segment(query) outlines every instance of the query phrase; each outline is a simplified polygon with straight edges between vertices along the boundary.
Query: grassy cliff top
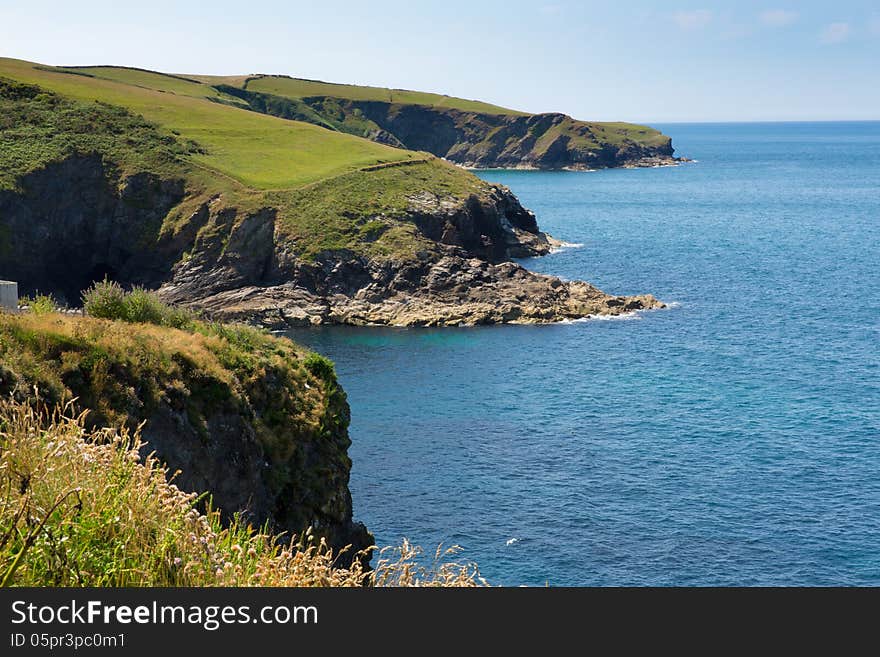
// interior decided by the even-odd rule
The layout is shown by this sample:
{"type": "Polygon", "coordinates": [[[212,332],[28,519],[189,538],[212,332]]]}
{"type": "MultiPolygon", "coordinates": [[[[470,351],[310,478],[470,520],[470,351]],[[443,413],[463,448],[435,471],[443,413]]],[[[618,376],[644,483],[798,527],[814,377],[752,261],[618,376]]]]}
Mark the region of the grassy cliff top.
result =
{"type": "Polygon", "coordinates": [[[421,154],[391,147],[298,121],[291,121],[253,112],[213,100],[223,100],[210,86],[176,77],[128,69],[109,69],[111,77],[94,77],[91,69],[65,69],[46,67],[18,60],[0,59],[0,76],[34,85],[75,100],[96,101],[123,107],[168,131],[199,144],[202,152],[190,155],[193,162],[257,190],[291,188],[381,163],[404,161],[422,158],[421,154]]]}
{"type": "Polygon", "coordinates": [[[135,426],[165,400],[169,390],[184,391],[188,412],[193,418],[221,404],[244,408],[260,374],[273,373],[278,385],[277,396],[285,416],[285,424],[304,432],[317,430],[328,405],[323,378],[334,377],[331,363],[286,339],[276,338],[253,328],[186,320],[179,329],[140,321],[135,323],[51,313],[15,315],[0,313],[0,390],[3,396],[27,394],[36,386],[45,401],[55,404],[78,398],[79,406],[90,409],[90,418],[98,423],[135,426]]]}
{"type": "Polygon", "coordinates": [[[237,86],[253,91],[291,98],[301,98],[323,96],[353,100],[378,101],[396,104],[412,104],[490,114],[521,115],[526,113],[483,102],[433,93],[377,87],[342,84],[272,75],[258,75],[239,81],[235,78],[227,79],[226,84],[237,86]]]}

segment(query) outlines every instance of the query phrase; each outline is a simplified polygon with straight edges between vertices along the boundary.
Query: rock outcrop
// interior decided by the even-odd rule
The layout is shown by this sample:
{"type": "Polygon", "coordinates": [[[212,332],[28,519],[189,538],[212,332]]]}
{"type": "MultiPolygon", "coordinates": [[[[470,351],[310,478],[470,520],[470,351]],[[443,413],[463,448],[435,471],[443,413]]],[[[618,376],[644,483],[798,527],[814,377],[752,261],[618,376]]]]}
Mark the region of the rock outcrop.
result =
{"type": "MultiPolygon", "coordinates": [[[[450,326],[507,323],[543,323],[601,315],[618,315],[634,311],[660,308],[665,305],[650,295],[624,297],[607,295],[587,283],[563,281],[555,277],[533,273],[512,262],[494,264],[452,252],[438,261],[389,263],[379,266],[356,256],[346,261],[333,260],[301,268],[302,276],[284,283],[259,286],[250,285],[218,291],[199,298],[195,304],[217,318],[253,323],[277,330],[297,326],[333,323],[357,325],[450,326]],[[321,289],[305,287],[316,280],[322,280],[321,289]]],[[[162,290],[172,300],[189,298],[186,288],[169,286],[162,290]]]]}
{"type": "MultiPolygon", "coordinates": [[[[23,292],[50,292],[71,305],[79,305],[81,290],[105,276],[130,284],[156,286],[169,276],[172,265],[180,258],[186,241],[194,237],[194,232],[179,235],[177,240],[160,242],[159,235],[165,216],[184,199],[184,181],[180,179],[163,179],[147,173],[121,177],[113,172],[99,154],[75,154],[68,158],[22,177],[17,190],[0,190],[0,266],[2,274],[22,282],[23,292]]],[[[195,223],[189,231],[197,230],[195,223]]]]}
{"type": "Polygon", "coordinates": [[[262,211],[239,218],[228,210],[199,209],[213,214],[208,222],[232,226],[225,240],[203,245],[197,242],[192,256],[177,265],[170,280],[159,290],[165,300],[202,309],[217,319],[244,321],[275,329],[304,325],[327,324],[421,326],[449,326],[500,323],[544,323],[597,315],[612,315],[664,306],[650,295],[627,297],[608,295],[587,283],[532,273],[510,259],[548,254],[559,243],[539,230],[533,213],[525,210],[506,187],[488,184],[483,193],[458,199],[425,191],[409,198],[408,217],[434,247],[407,259],[378,259],[350,251],[324,252],[311,261],[295,257],[282,242],[273,242],[274,212],[262,211]]]}

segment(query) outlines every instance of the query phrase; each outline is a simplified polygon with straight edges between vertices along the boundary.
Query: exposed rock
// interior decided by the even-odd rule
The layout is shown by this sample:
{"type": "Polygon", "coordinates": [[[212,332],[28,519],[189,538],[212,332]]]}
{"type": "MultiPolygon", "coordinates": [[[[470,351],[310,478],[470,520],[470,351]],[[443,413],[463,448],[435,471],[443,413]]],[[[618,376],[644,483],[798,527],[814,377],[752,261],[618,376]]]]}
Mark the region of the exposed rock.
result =
{"type": "MultiPolygon", "coordinates": [[[[359,325],[446,326],[509,323],[545,323],[596,315],[618,315],[639,310],[662,308],[664,304],[650,295],[622,297],[608,295],[585,282],[567,282],[554,277],[533,273],[514,263],[493,264],[477,258],[467,258],[459,253],[449,255],[436,262],[411,263],[405,262],[379,266],[358,257],[351,257],[340,270],[358,270],[359,287],[348,286],[345,292],[322,294],[290,282],[278,285],[252,286],[221,292],[198,299],[194,304],[219,318],[256,323],[272,329],[283,329],[296,326],[336,323],[359,325]]],[[[354,279],[346,274],[345,281],[354,279]]]]}
{"type": "Polygon", "coordinates": [[[78,304],[81,290],[94,280],[109,276],[124,283],[156,286],[169,276],[172,264],[180,257],[183,245],[169,240],[154,250],[164,218],[185,196],[182,180],[161,180],[149,174],[139,174],[120,179],[112,174],[99,155],[75,155],[65,160],[23,177],[20,182],[21,192],[0,191],[0,274],[22,282],[22,293],[51,292],[72,304],[78,304]]]}
{"type": "Polygon", "coordinates": [[[213,209],[206,225],[225,229],[229,238],[221,241],[211,229],[212,244],[196,243],[193,256],[176,266],[172,279],[159,290],[167,301],[203,309],[217,319],[245,321],[276,329],[294,326],[335,323],[360,325],[445,326],[468,324],[552,322],[594,315],[612,315],[664,306],[651,296],[619,297],[605,294],[587,283],[563,281],[555,277],[532,273],[510,259],[547,254],[559,242],[539,231],[534,215],[523,208],[506,187],[491,184],[483,193],[462,200],[425,191],[409,197],[409,216],[424,236],[436,242],[434,249],[407,260],[372,259],[352,252],[327,252],[312,261],[295,258],[283,243],[268,239],[274,222],[272,213],[264,210],[241,218],[230,209],[213,209]]]}
{"type": "Polygon", "coordinates": [[[526,210],[506,187],[497,184],[488,186],[488,192],[482,196],[471,196],[463,203],[457,199],[439,196],[435,193],[426,190],[409,198],[410,203],[409,210],[411,218],[424,236],[441,244],[461,247],[470,254],[494,262],[517,258],[545,255],[558,243],[539,230],[535,216],[531,211],[526,210]]]}

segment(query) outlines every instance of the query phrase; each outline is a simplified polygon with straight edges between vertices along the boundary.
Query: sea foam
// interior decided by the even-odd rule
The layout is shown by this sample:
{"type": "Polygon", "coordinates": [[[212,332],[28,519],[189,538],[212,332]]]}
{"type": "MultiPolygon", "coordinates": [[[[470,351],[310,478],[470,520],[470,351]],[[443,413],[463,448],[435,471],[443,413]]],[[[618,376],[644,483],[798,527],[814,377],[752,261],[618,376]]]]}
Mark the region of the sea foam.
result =
{"type": "Polygon", "coordinates": [[[573,249],[581,248],[585,245],[582,243],[577,243],[561,242],[559,245],[551,249],[549,253],[552,254],[560,253],[560,252],[573,249]]]}

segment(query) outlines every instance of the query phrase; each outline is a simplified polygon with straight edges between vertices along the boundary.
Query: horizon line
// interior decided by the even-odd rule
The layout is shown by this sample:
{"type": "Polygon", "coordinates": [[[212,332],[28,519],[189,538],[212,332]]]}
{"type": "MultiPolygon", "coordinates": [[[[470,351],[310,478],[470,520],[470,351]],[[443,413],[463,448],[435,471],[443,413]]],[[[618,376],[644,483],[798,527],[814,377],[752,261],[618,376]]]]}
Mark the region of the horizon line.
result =
{"type": "Polygon", "coordinates": [[[705,124],[709,125],[714,124],[792,124],[835,123],[875,123],[880,122],[880,118],[873,118],[869,119],[766,119],[744,120],[666,120],[644,121],[625,121],[630,123],[634,123],[642,125],[665,124],[705,124]]]}

